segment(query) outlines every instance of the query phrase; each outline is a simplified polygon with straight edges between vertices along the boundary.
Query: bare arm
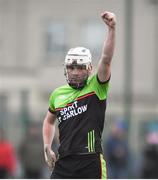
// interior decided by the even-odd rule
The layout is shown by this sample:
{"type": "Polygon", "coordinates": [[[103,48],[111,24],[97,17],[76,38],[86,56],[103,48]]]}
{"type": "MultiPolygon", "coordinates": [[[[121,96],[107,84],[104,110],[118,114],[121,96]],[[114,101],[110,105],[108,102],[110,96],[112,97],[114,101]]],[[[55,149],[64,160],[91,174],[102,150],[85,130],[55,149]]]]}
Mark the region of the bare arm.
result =
{"type": "Polygon", "coordinates": [[[44,120],[43,127],[43,137],[44,149],[46,164],[47,162],[48,166],[52,168],[53,167],[56,160],[55,153],[51,150],[51,146],[55,133],[55,122],[56,116],[48,111],[44,120]]]}
{"type": "Polygon", "coordinates": [[[115,14],[114,14],[110,12],[105,11],[105,12],[101,14],[101,16],[105,24],[106,24],[108,28],[108,32],[106,40],[104,42],[102,51],[101,58],[98,65],[98,77],[101,82],[105,82],[106,81],[110,78],[111,70],[111,63],[114,51],[115,43],[115,33],[116,19],[115,14]]]}

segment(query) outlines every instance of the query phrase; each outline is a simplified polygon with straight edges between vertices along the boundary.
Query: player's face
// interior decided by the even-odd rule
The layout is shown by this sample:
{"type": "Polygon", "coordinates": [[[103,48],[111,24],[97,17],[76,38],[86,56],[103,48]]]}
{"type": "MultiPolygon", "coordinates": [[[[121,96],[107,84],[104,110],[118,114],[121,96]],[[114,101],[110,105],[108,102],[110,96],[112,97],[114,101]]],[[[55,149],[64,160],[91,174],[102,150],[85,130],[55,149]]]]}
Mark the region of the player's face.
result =
{"type": "Polygon", "coordinates": [[[66,66],[69,79],[71,82],[71,83],[78,84],[82,82],[87,79],[87,78],[89,74],[89,70],[87,70],[85,65],[68,65],[66,66]]]}

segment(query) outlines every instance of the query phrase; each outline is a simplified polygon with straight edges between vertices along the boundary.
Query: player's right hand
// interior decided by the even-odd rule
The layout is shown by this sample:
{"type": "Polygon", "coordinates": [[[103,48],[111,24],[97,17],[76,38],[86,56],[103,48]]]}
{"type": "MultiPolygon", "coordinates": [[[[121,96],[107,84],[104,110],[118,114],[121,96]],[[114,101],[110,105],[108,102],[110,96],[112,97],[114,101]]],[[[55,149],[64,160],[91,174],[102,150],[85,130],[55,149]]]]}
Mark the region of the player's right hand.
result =
{"type": "Polygon", "coordinates": [[[49,168],[52,169],[54,168],[56,160],[56,155],[55,154],[48,145],[45,145],[44,148],[44,152],[45,160],[49,168]]]}

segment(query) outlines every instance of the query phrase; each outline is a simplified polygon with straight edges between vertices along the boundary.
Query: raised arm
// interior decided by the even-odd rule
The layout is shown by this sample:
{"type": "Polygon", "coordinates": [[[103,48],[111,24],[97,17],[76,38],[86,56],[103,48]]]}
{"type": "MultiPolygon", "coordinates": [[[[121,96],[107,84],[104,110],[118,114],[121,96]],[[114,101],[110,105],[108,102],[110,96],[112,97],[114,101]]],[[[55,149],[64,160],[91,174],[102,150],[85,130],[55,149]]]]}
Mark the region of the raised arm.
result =
{"type": "Polygon", "coordinates": [[[55,133],[55,122],[54,124],[56,117],[56,116],[48,111],[44,120],[43,127],[43,136],[44,150],[45,160],[48,166],[51,168],[54,166],[56,160],[55,153],[51,150],[51,146],[55,133]]]}
{"type": "Polygon", "coordinates": [[[115,14],[114,14],[110,12],[106,11],[101,14],[102,19],[107,26],[108,27],[108,31],[106,40],[104,42],[102,51],[101,58],[98,64],[98,77],[101,82],[105,82],[110,78],[111,72],[111,63],[114,51],[115,43],[115,32],[116,22],[116,18],[115,14]]]}

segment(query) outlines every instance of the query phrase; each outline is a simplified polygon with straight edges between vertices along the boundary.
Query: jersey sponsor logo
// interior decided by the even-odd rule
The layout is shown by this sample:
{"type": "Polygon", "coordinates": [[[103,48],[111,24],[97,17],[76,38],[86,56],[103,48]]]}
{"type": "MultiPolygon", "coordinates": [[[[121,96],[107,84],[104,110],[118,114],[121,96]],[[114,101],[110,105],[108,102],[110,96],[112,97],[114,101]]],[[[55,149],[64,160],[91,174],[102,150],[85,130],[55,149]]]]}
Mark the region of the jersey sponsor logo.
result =
{"type": "Polygon", "coordinates": [[[59,113],[58,120],[60,124],[61,122],[66,120],[72,117],[73,117],[77,116],[87,111],[87,103],[86,105],[78,106],[78,102],[76,101],[74,102],[70,105],[69,106],[64,108],[59,111],[59,113]]]}

